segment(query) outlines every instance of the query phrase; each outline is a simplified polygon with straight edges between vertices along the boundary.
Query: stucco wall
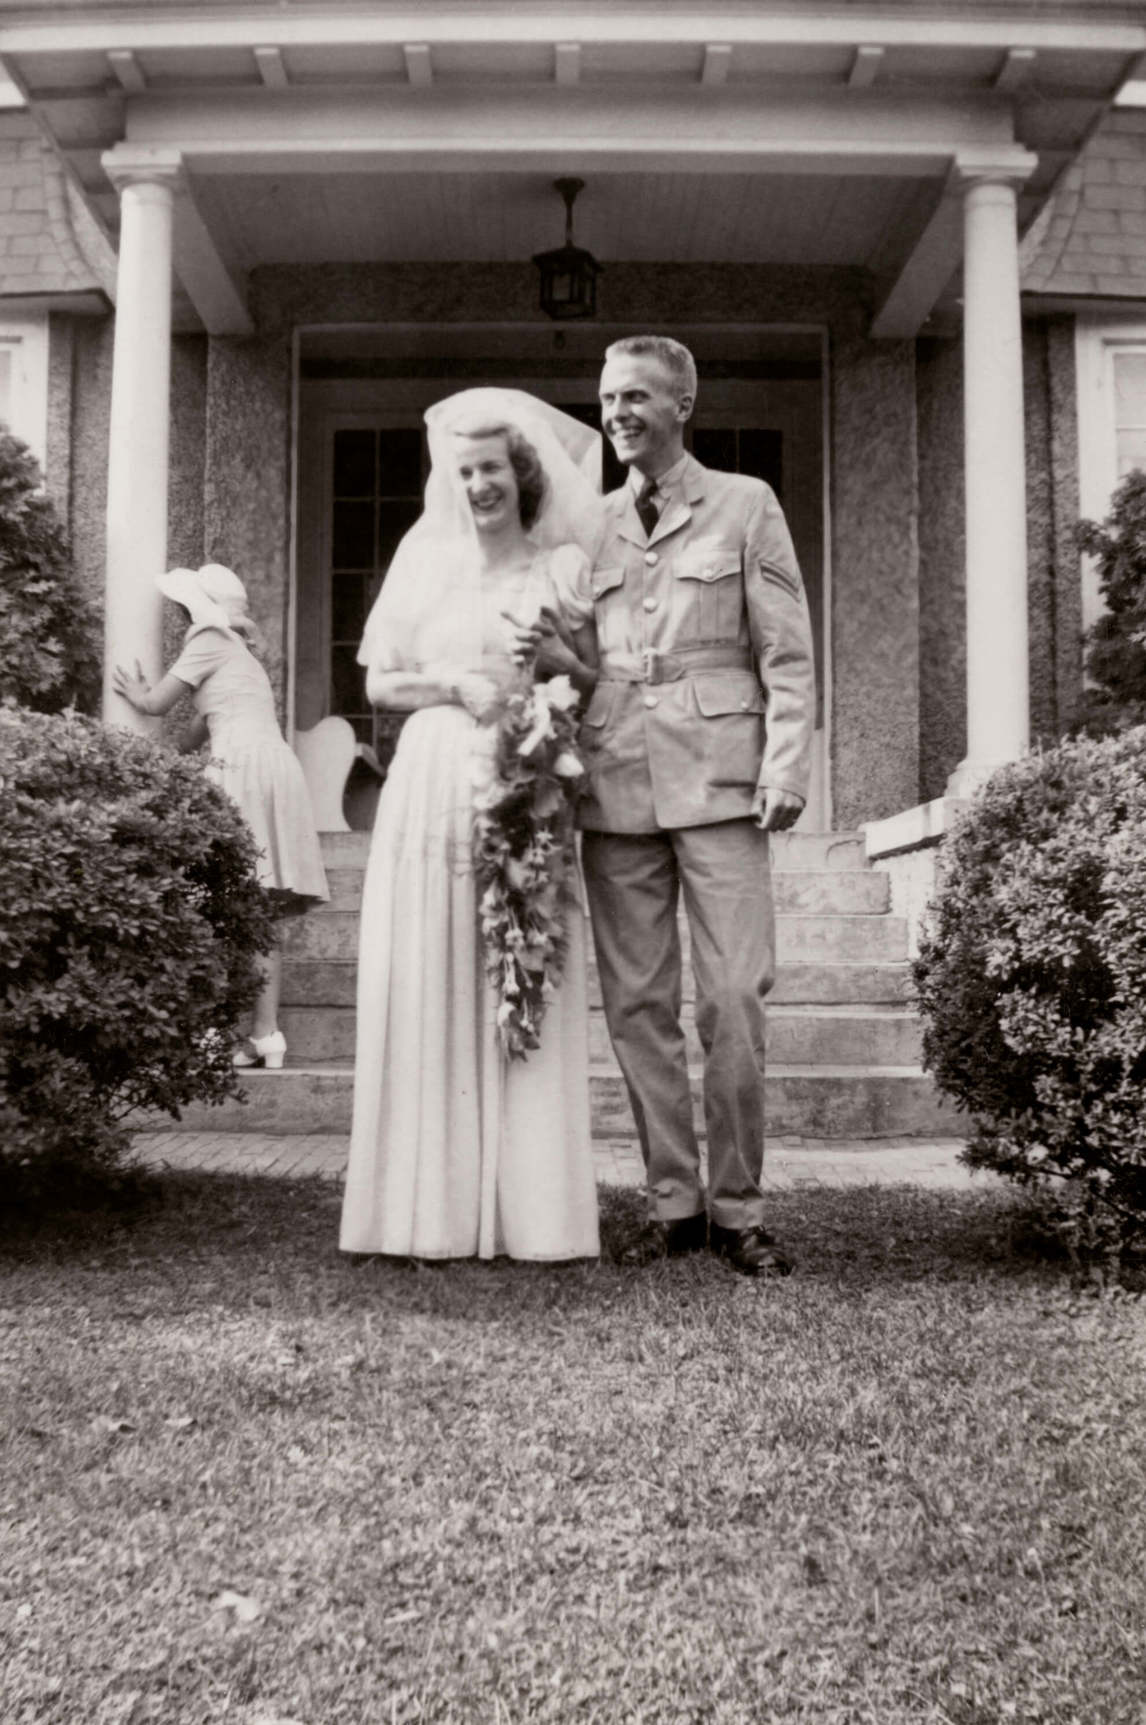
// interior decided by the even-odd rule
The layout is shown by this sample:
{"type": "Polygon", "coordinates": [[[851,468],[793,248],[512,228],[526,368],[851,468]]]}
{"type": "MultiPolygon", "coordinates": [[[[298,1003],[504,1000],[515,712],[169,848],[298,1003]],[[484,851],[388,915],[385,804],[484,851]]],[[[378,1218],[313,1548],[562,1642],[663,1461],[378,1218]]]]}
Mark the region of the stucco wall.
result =
{"type": "Polygon", "coordinates": [[[921,693],[919,767],[921,801],[928,801],[943,795],[948,777],[966,752],[965,500],[963,450],[962,355],[961,341],[927,341],[917,343],[917,381],[920,570],[919,647],[921,693]]]}

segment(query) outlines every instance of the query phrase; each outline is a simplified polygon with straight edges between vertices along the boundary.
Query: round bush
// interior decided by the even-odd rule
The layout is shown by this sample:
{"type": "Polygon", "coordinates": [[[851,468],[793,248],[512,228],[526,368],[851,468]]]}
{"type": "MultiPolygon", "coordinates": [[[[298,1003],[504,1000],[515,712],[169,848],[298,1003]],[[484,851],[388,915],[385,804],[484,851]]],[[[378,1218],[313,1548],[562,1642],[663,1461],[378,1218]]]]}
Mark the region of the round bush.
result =
{"type": "Polygon", "coordinates": [[[113,1161],[126,1140],[124,1117],[135,1108],[177,1111],[190,1100],[220,1101],[238,1088],[231,1060],[231,1038],[258,987],[257,953],[268,951],[274,934],[269,898],[256,881],[254,841],[231,800],[203,776],[199,763],[131,733],[108,730],[76,714],[43,715],[0,706],[0,1172],[26,1179],[33,1168],[87,1167],[113,1161]]]}
{"type": "Polygon", "coordinates": [[[1146,726],[1098,742],[1079,738],[996,773],[962,819],[945,854],[943,878],[914,974],[925,1023],[924,1060],[940,1084],[973,1118],[968,1161],[1025,1181],[1056,1174],[1083,1183],[1088,1196],[1112,1207],[1135,1228],[1146,1221],[1146,726]]]}
{"type": "Polygon", "coordinates": [[[43,711],[58,711],[72,703],[91,710],[99,689],[100,639],[97,617],[75,574],[64,533],[50,498],[42,491],[39,467],[27,447],[0,426],[0,698],[43,711]]]}

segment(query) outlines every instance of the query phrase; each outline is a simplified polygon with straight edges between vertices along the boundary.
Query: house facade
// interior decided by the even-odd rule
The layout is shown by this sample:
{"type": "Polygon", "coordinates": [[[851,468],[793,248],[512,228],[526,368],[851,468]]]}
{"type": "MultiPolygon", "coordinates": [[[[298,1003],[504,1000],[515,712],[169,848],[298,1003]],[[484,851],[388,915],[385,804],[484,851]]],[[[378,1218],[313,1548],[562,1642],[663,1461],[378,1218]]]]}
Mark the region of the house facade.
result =
{"type": "Polygon", "coordinates": [[[363,742],[376,740],[353,657],[363,612],[422,488],[421,412],[464,382],[506,382],[591,414],[602,347],[625,330],[660,328],[691,342],[703,376],[693,444],[702,459],[769,477],[787,509],[808,581],[820,661],[819,764],[810,825],[851,830],[964,790],[993,765],[1069,723],[1078,694],[1085,591],[1070,537],[1088,479],[1078,468],[1079,337],[1137,292],[1137,114],[1110,106],[1146,48],[1139,9],[1102,3],[708,7],[668,4],[381,7],[105,5],[0,4],[0,55],[26,106],[0,114],[0,263],[11,389],[41,401],[34,431],[88,580],[104,595],[108,663],[135,656],[157,670],[164,642],[153,572],[176,561],[224,560],[243,572],[268,639],[285,722],[304,730],[329,711],[349,716],[363,742]],[[603,264],[594,319],[556,323],[540,310],[534,254],[560,242],[564,211],[552,183],[564,173],[583,179],[575,238],[603,264]]]}

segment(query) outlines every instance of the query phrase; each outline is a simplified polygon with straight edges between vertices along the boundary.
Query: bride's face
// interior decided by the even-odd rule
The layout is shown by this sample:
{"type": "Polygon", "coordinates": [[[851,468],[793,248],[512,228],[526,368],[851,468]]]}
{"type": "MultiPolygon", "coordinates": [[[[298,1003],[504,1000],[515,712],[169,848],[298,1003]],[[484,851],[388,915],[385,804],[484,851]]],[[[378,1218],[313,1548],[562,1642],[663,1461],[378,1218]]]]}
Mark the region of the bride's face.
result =
{"type": "Polygon", "coordinates": [[[519,521],[519,490],[516,476],[510,460],[505,438],[499,435],[474,438],[459,436],[456,441],[457,472],[465,490],[476,529],[482,533],[496,533],[519,521]]]}

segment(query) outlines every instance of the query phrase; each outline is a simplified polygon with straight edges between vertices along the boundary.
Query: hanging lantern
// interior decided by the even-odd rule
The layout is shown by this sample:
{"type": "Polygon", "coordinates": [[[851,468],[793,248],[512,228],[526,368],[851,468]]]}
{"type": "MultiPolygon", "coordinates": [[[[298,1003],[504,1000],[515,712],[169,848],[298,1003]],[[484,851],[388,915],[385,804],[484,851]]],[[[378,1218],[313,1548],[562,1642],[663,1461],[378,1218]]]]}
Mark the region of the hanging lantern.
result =
{"type": "Polygon", "coordinates": [[[533,261],[540,271],[540,307],[547,315],[558,320],[589,318],[596,315],[596,283],[601,267],[591,253],[573,244],[573,203],[585,184],[580,179],[567,178],[554,181],[555,188],[564,200],[566,211],[565,243],[562,247],[535,255],[533,261]]]}

